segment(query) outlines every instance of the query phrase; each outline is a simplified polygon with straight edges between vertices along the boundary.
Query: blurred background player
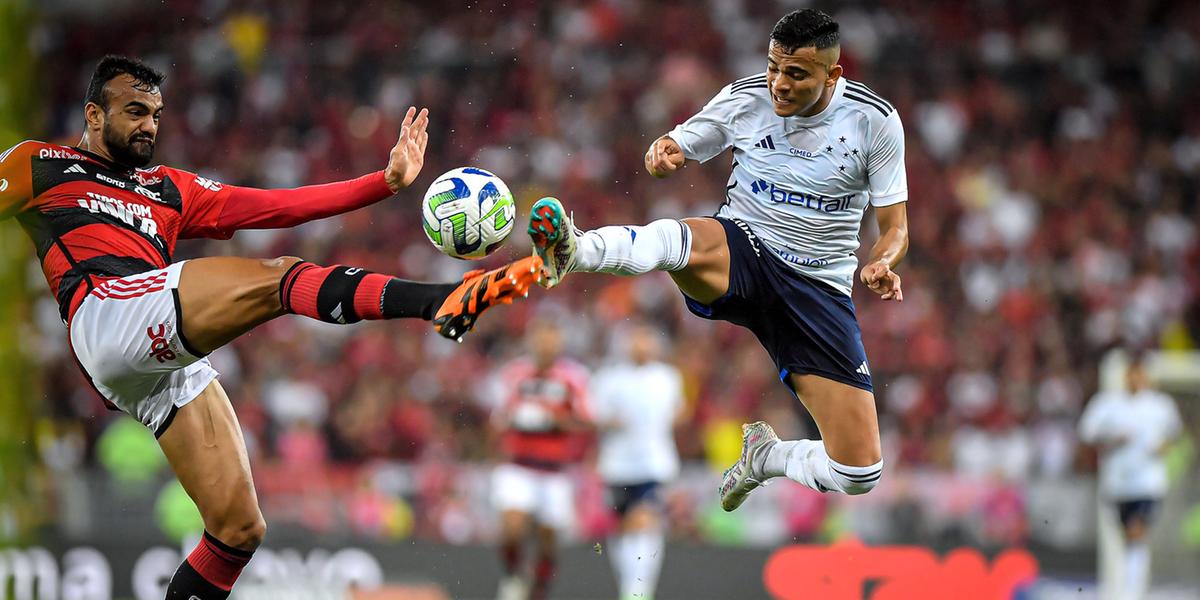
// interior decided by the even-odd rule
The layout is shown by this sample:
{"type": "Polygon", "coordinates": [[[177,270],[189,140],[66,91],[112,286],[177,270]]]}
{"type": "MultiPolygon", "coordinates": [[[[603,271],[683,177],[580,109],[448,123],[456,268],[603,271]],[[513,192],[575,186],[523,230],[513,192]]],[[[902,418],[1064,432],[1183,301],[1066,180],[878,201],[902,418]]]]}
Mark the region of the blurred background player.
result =
{"type": "Polygon", "coordinates": [[[908,252],[907,188],[902,124],[894,107],[863,84],[841,77],[839,24],[823,11],[805,8],[785,15],[769,34],[767,72],[747,76],[724,87],[700,112],[652,143],[645,156],[645,168],[656,177],[667,177],[683,167],[686,159],[706,161],[733,147],[733,167],[724,202],[714,217],[658,220],[644,226],[616,226],[578,233],[559,200],[549,197],[533,206],[529,231],[545,266],[543,285],[552,286],[572,271],[636,275],[658,270],[668,271],[696,316],[735,323],[752,330],[774,361],[779,377],[799,398],[817,422],[822,440],[781,441],[764,421],[745,426],[742,458],[727,470],[719,490],[724,510],[735,510],[762,481],[782,475],[818,491],[863,494],[876,487],[882,474],[882,453],[871,374],[851,295],[856,267],[860,225],[869,204],[873,208],[880,233],[858,278],[884,300],[903,301],[900,277],[892,270],[908,252]]]}
{"type": "Polygon", "coordinates": [[[1145,596],[1150,582],[1150,551],[1147,536],[1159,504],[1168,492],[1168,479],[1164,455],[1171,442],[1182,434],[1182,422],[1174,400],[1151,386],[1143,355],[1134,356],[1128,367],[1124,390],[1098,393],[1087,405],[1080,420],[1079,431],[1081,441],[1096,447],[1100,454],[1099,492],[1116,511],[1121,523],[1124,545],[1124,559],[1120,566],[1121,576],[1111,579],[1119,588],[1102,590],[1104,597],[1113,600],[1139,600],[1145,596]]]}
{"type": "Polygon", "coordinates": [[[675,367],[661,361],[663,350],[663,333],[644,324],[639,324],[627,331],[628,357],[621,362],[598,372],[593,379],[592,412],[600,436],[597,470],[608,488],[610,503],[620,519],[616,534],[609,540],[607,550],[616,575],[621,600],[652,600],[664,557],[664,523],[659,487],[678,476],[680,465],[673,430],[685,407],[681,375],[675,367]]]}
{"type": "Polygon", "coordinates": [[[206,529],[199,544],[180,566],[166,591],[167,598],[205,600],[224,599],[266,534],[237,417],[206,356],[239,336],[287,312],[330,323],[351,323],[366,319],[424,318],[455,339],[470,329],[478,312],[522,293],[535,277],[523,269],[471,273],[460,285],[411,282],[344,265],[323,267],[291,256],[265,260],[224,256],[174,262],[172,255],[178,238],[228,238],[241,229],[285,228],[364,207],[389,197],[412,183],[423,168],[429,112],[409,108],[385,169],[348,181],[288,190],[260,190],[227,185],[167,166],[145,167],[152,161],[164,106],[160,86],[165,76],[137,60],[109,55],[99,62],[89,82],[83,110],[84,134],[76,147],[27,140],[0,155],[0,218],[15,216],[34,243],[77,364],[109,408],[124,411],[152,430],[180,483],[198,507],[206,529]]]}
{"type": "Polygon", "coordinates": [[[548,318],[531,323],[527,336],[529,355],[515,360],[501,368],[495,375],[500,406],[493,414],[494,431],[499,436],[504,462],[495,468],[492,480],[493,501],[502,518],[500,550],[504,575],[497,592],[499,600],[544,599],[555,572],[560,534],[571,527],[575,513],[573,481],[569,468],[580,461],[590,421],[588,406],[588,373],[583,365],[560,355],[563,346],[561,329],[548,318]],[[526,577],[523,550],[531,531],[534,535],[536,548],[532,578],[526,577]]]}

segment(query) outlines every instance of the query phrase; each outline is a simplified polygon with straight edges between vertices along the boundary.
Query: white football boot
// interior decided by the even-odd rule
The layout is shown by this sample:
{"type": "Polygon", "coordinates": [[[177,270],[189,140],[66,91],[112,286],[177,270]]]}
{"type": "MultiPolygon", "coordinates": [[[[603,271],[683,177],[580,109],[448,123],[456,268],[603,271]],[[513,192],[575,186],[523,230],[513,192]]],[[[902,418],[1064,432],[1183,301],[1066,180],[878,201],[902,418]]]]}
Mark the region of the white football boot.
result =
{"type": "Polygon", "coordinates": [[[737,462],[724,472],[719,490],[722,508],[726,511],[733,511],[742,504],[750,492],[764,483],[762,476],[753,466],[759,461],[759,453],[767,451],[780,440],[773,429],[765,422],[759,421],[751,424],[743,424],[743,447],[741,456],[737,462]]]}
{"type": "Polygon", "coordinates": [[[541,285],[547,288],[557,285],[565,275],[573,270],[576,260],[577,237],[583,233],[573,225],[571,216],[567,214],[561,202],[554,197],[544,197],[533,205],[528,229],[535,251],[543,261],[541,285]]]}

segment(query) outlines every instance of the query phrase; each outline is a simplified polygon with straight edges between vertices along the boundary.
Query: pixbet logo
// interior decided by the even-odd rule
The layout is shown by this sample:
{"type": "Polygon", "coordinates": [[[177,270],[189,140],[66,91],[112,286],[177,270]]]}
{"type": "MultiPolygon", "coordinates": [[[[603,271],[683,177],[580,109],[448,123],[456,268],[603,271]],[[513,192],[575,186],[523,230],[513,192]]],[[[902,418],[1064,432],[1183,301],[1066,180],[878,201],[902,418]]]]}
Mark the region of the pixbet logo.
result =
{"type": "Polygon", "coordinates": [[[151,341],[149,351],[149,355],[161,363],[178,358],[170,346],[165,337],[166,329],[164,324],[160,323],[156,327],[147,327],[147,334],[151,341]]]}
{"type": "Polygon", "coordinates": [[[40,150],[38,155],[39,159],[61,159],[82,160],[86,160],[83,156],[66,150],[49,148],[44,148],[40,150]]]}

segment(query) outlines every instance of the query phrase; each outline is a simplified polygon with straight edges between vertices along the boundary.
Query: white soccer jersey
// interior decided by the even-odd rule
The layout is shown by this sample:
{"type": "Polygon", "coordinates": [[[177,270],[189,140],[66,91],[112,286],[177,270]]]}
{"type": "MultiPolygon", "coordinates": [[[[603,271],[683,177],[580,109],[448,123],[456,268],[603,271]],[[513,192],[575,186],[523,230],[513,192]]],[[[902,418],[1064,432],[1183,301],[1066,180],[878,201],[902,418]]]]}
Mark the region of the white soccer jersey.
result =
{"type": "Polygon", "coordinates": [[[764,73],[740,79],[723,88],[701,111],[668,133],[681,147],[686,158],[704,162],[733,147],[733,165],[725,203],[716,214],[745,221],[766,246],[801,273],[824,282],[850,295],[856,268],[860,225],[866,205],[885,206],[907,201],[903,130],[899,115],[891,105],[861,83],[839,78],[829,105],[820,113],[810,117],[779,117],[774,113],[764,73]]]}
{"type": "Polygon", "coordinates": [[[625,364],[602,371],[593,378],[592,408],[595,421],[603,426],[617,423],[617,427],[601,430],[597,470],[607,484],[624,485],[673,479],[679,471],[679,459],[673,436],[674,420],[683,403],[681,375],[674,367],[661,363],[650,363],[643,365],[625,364]]]}
{"type": "Polygon", "coordinates": [[[1182,423],[1173,399],[1163,393],[1151,390],[1144,390],[1133,395],[1123,392],[1101,393],[1089,403],[1080,421],[1080,436],[1085,442],[1112,446],[1100,454],[1100,488],[1103,495],[1113,500],[1157,499],[1166,495],[1168,485],[1166,466],[1159,452],[1163,444],[1181,433],[1182,423]]]}

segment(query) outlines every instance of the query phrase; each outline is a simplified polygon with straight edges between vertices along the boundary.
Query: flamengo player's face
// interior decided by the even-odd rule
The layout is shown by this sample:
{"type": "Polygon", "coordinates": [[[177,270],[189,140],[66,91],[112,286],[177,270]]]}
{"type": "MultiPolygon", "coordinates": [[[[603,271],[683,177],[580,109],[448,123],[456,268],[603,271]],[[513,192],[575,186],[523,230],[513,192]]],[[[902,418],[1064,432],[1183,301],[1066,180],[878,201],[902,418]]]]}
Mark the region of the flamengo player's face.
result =
{"type": "Polygon", "coordinates": [[[825,108],[843,69],[836,63],[840,53],[837,47],[821,50],[812,47],[798,48],[789,53],[772,40],[769,47],[767,80],[772,99],[774,112],[780,117],[801,116],[810,116],[825,108]]]}
{"type": "Polygon", "coordinates": [[[163,103],[158,87],[144,85],[125,73],[109,81],[106,86],[107,109],[96,107],[100,114],[101,139],[110,156],[118,163],[131,167],[144,167],[152,161],[163,103]]]}

